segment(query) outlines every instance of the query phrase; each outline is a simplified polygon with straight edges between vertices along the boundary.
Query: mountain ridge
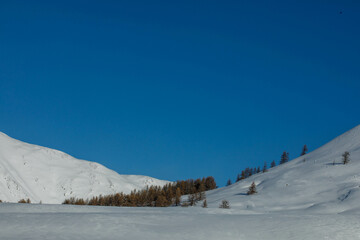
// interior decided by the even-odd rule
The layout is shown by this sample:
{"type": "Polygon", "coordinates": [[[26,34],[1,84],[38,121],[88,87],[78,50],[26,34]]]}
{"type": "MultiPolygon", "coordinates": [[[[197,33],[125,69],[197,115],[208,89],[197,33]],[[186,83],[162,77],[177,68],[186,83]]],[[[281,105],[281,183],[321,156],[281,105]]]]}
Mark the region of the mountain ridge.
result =
{"type": "Polygon", "coordinates": [[[135,189],[141,189],[149,185],[157,185],[161,186],[170,182],[141,175],[121,175],[114,171],[98,163],[77,159],[68,154],[61,151],[33,144],[23,142],[13,138],[4,133],[0,132],[0,199],[3,201],[16,202],[24,198],[28,198],[33,202],[54,203],[60,203],[66,198],[72,197],[87,198],[103,194],[111,194],[117,192],[121,192],[128,193],[135,189]]]}

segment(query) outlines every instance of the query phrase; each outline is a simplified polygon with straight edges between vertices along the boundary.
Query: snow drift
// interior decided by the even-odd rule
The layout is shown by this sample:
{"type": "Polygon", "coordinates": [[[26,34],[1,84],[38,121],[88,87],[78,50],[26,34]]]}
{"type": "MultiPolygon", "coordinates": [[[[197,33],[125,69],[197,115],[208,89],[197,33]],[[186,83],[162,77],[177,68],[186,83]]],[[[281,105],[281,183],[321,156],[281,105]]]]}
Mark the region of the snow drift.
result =
{"type": "Polygon", "coordinates": [[[83,160],[79,160],[63,152],[35,145],[25,143],[11,138],[5,134],[0,133],[0,199],[3,201],[16,202],[20,200],[29,198],[32,202],[55,203],[61,203],[65,198],[76,197],[84,199],[102,194],[110,194],[118,192],[128,193],[134,189],[141,189],[148,185],[157,185],[162,186],[169,182],[145,176],[135,175],[121,175],[107,168],[100,164],[83,160]]]}

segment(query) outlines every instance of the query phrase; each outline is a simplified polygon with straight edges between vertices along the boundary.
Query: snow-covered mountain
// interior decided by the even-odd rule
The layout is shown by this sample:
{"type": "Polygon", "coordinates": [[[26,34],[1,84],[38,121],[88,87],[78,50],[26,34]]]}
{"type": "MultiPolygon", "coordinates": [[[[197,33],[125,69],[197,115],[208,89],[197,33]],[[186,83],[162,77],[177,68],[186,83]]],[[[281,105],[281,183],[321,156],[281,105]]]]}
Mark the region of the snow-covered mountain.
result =
{"type": "Polygon", "coordinates": [[[257,174],[227,187],[217,189],[207,193],[207,200],[210,207],[218,207],[219,203],[224,199],[229,201],[232,209],[261,212],[288,210],[299,210],[327,212],[332,212],[336,213],[360,209],[360,125],[359,125],[312,152],[271,169],[267,172],[257,174]],[[249,187],[253,180],[256,184],[258,193],[254,195],[246,195],[249,187]],[[350,152],[350,161],[347,165],[342,164],[342,154],[346,151],[350,152]]]}
{"type": "Polygon", "coordinates": [[[141,189],[148,185],[157,185],[161,186],[169,182],[145,176],[135,175],[121,175],[95,162],[91,162],[74,158],[63,152],[35,145],[25,143],[14,139],[0,132],[0,201],[16,202],[20,200],[29,198],[32,202],[55,203],[60,203],[66,198],[74,197],[85,198],[102,194],[109,194],[119,192],[129,193],[132,189],[141,189]]]}

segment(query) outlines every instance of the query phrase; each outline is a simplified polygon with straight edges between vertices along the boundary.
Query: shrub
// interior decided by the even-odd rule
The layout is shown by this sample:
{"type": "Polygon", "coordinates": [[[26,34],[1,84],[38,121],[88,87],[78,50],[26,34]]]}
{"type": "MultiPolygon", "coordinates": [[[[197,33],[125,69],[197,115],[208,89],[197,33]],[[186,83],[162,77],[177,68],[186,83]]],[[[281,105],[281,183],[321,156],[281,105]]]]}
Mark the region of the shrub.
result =
{"type": "Polygon", "coordinates": [[[17,202],[19,203],[29,203],[27,204],[31,203],[30,199],[28,198],[29,199],[24,200],[26,199],[22,199],[17,202]]]}
{"type": "Polygon", "coordinates": [[[228,209],[230,208],[230,205],[228,201],[226,200],[222,200],[221,205],[220,203],[219,208],[228,209]]]}

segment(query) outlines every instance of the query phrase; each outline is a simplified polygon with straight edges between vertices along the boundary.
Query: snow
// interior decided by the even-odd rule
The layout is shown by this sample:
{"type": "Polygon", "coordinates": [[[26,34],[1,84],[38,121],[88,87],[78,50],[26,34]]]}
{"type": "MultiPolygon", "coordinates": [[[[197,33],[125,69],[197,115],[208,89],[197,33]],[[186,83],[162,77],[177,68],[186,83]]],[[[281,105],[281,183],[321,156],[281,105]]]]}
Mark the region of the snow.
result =
{"type": "Polygon", "coordinates": [[[274,240],[290,239],[294,240],[309,239],[355,240],[360,238],[360,227],[359,214],[352,213],[332,214],[312,214],[300,211],[293,211],[253,214],[232,209],[228,210],[215,208],[206,209],[193,207],[185,208],[178,207],[160,208],[132,208],[56,205],[0,204],[0,224],[1,228],[0,239],[14,240],[25,239],[29,240],[48,239],[67,239],[71,240],[86,239],[98,239],[105,240],[109,239],[156,240],[162,239],[181,240],[185,239],[204,240],[225,240],[229,239],[274,240]]]}
{"type": "Polygon", "coordinates": [[[224,188],[213,190],[207,193],[208,206],[217,207],[222,199],[228,200],[233,208],[241,210],[249,210],[259,212],[264,212],[286,210],[302,210],[312,212],[338,213],[352,210],[360,208],[360,126],[358,126],[312,152],[269,170],[268,172],[254,175],[249,178],[224,188]],[[256,184],[258,193],[250,196],[245,194],[253,180],[256,184]],[[346,151],[350,152],[350,164],[342,165],[342,154],[346,151]]]}
{"type": "Polygon", "coordinates": [[[206,193],[209,208],[201,208],[201,203],[194,207],[140,208],[30,204],[16,204],[4,203],[0,204],[0,239],[130,239],[134,240],[143,239],[173,239],[220,240],[233,239],[260,239],[275,240],[290,239],[294,240],[309,239],[355,240],[360,238],[360,125],[310,153],[271,169],[265,173],[258,174],[227,187],[216,189],[206,193]],[[253,180],[257,185],[258,193],[250,196],[245,194],[253,180]],[[346,165],[341,164],[341,156],[346,151],[350,152],[350,163],[346,165]],[[217,207],[224,198],[230,202],[231,209],[221,209],[217,207]]]}
{"type": "Polygon", "coordinates": [[[0,200],[10,202],[16,202],[20,200],[29,198],[32,202],[53,203],[61,203],[64,199],[72,197],[87,198],[94,196],[109,194],[120,192],[128,193],[135,189],[141,189],[149,185],[157,185],[162,186],[169,182],[145,176],[133,175],[121,175],[107,168],[100,164],[83,160],[78,160],[63,152],[35,145],[25,143],[11,138],[4,133],[0,133],[0,200]]]}

